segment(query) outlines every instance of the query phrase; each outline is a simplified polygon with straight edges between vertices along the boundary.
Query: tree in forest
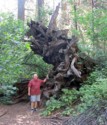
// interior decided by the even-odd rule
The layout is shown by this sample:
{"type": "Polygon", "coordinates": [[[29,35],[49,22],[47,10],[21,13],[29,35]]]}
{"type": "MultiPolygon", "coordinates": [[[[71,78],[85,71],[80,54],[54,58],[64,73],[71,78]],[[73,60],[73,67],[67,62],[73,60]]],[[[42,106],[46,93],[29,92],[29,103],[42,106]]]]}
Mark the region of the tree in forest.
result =
{"type": "Polygon", "coordinates": [[[37,0],[37,6],[38,10],[37,8],[38,16],[38,21],[44,21],[40,18],[43,17],[41,15],[42,9],[44,5],[44,0],[37,0]]]}
{"type": "Polygon", "coordinates": [[[24,22],[25,14],[24,6],[25,4],[25,0],[18,0],[18,19],[23,20],[24,22]]]}
{"type": "Polygon", "coordinates": [[[70,19],[71,21],[70,16],[70,6],[68,0],[61,0],[61,9],[60,22],[59,24],[62,30],[62,28],[67,28],[65,27],[69,28],[69,27],[71,23],[70,19]]]}

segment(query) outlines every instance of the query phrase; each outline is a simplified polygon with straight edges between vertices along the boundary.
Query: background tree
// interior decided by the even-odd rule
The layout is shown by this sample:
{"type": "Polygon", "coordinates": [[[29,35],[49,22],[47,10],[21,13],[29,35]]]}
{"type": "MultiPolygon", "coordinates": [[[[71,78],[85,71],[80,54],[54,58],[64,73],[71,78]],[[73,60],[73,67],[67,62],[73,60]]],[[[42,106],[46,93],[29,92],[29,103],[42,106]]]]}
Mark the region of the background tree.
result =
{"type": "Polygon", "coordinates": [[[25,0],[18,0],[18,19],[23,20],[24,22],[25,14],[25,9],[24,8],[25,4],[25,0]]]}
{"type": "Polygon", "coordinates": [[[44,5],[44,0],[37,0],[37,6],[38,10],[37,8],[38,16],[38,20],[40,21],[44,21],[41,19],[41,15],[42,9],[44,5]]]}

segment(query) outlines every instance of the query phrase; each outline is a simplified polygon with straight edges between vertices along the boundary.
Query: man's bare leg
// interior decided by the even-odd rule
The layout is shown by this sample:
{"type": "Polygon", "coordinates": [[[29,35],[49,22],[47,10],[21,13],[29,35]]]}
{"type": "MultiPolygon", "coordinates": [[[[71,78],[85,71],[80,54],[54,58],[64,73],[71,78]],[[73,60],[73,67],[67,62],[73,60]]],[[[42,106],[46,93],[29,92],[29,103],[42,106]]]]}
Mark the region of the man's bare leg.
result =
{"type": "Polygon", "coordinates": [[[31,109],[33,110],[35,107],[35,102],[31,102],[31,109]]]}
{"type": "Polygon", "coordinates": [[[34,109],[37,109],[37,102],[35,102],[34,105],[34,109]]]}
{"type": "Polygon", "coordinates": [[[31,114],[33,114],[35,106],[35,102],[31,102],[31,114]]]}

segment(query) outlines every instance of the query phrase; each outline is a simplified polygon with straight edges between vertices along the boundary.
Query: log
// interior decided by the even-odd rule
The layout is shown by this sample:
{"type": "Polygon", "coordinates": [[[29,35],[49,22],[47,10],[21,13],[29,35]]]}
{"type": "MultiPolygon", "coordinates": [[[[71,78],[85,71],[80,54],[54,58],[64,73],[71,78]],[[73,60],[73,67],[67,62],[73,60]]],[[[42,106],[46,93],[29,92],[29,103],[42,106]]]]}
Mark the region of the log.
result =
{"type": "Polygon", "coordinates": [[[73,118],[70,118],[64,121],[62,125],[107,125],[107,108],[106,110],[107,105],[107,101],[101,100],[101,101],[94,105],[88,109],[83,113],[73,118]]]}

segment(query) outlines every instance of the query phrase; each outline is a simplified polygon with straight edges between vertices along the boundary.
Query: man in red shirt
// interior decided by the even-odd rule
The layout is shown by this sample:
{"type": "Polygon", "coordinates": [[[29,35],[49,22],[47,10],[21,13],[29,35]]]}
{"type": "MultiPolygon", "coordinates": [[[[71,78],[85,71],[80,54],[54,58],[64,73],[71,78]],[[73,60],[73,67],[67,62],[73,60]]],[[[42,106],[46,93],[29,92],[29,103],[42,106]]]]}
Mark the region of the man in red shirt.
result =
{"type": "Polygon", "coordinates": [[[31,109],[32,111],[37,110],[37,102],[40,102],[40,96],[41,94],[40,87],[42,84],[42,83],[46,82],[46,78],[43,80],[39,79],[37,74],[34,74],[33,79],[29,82],[28,87],[28,95],[30,96],[31,104],[31,109]]]}

